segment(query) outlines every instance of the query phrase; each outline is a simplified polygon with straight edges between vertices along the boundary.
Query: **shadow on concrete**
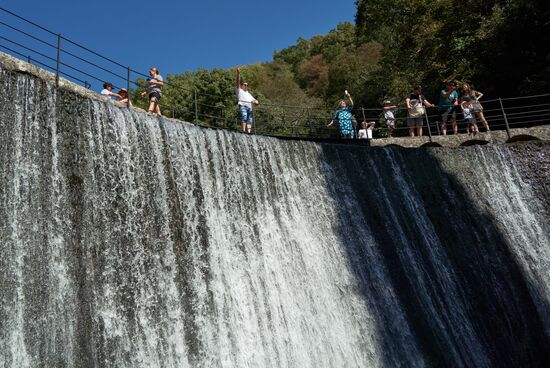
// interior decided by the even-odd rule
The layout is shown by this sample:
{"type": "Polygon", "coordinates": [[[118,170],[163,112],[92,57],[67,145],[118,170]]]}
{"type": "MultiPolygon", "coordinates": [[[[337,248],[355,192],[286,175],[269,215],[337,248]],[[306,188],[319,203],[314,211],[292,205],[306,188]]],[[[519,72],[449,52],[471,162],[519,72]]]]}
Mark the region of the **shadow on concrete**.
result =
{"type": "MultiPolygon", "coordinates": [[[[509,241],[499,230],[496,219],[482,209],[458,179],[443,170],[438,157],[433,157],[432,150],[344,147],[324,144],[323,155],[327,165],[326,176],[333,198],[338,203],[340,242],[345,248],[364,297],[375,316],[378,339],[384,353],[384,367],[423,365],[437,367],[537,367],[550,366],[550,340],[545,334],[539,310],[550,310],[550,305],[536,306],[531,293],[542,293],[518,263],[509,241]],[[408,327],[412,332],[414,342],[403,340],[403,332],[408,327]],[[375,269],[386,274],[385,284],[373,275],[375,269]],[[376,249],[382,262],[372,259],[372,247],[376,249]],[[395,313],[402,315],[407,325],[399,324],[395,313]],[[398,298],[397,306],[392,294],[398,298]]],[[[454,150],[455,160],[465,160],[473,153],[454,150]]],[[[531,239],[528,241],[544,243],[545,239],[531,239]]]]}
{"type": "Polygon", "coordinates": [[[428,142],[423,144],[419,147],[425,148],[430,147],[443,147],[442,145],[436,142],[428,142]]]}
{"type": "Polygon", "coordinates": [[[520,142],[533,141],[540,141],[540,139],[536,137],[531,135],[527,135],[523,134],[524,135],[519,135],[513,136],[505,142],[508,143],[520,142]]]}
{"type": "Polygon", "coordinates": [[[487,141],[479,139],[473,139],[464,142],[459,145],[463,147],[464,147],[476,145],[485,145],[491,143],[487,141]]]}

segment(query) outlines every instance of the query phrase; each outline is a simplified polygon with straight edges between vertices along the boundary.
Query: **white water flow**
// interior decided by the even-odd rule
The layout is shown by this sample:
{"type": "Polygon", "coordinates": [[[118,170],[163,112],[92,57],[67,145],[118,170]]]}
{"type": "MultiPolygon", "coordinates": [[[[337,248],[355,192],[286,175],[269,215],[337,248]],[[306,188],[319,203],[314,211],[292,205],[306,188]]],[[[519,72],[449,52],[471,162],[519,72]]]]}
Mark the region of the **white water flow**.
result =
{"type": "Polygon", "coordinates": [[[200,128],[131,110],[55,88],[32,76],[0,69],[0,170],[0,367],[436,367],[497,367],[542,366],[550,361],[550,242],[548,212],[531,183],[516,169],[526,164],[505,146],[428,150],[378,149],[282,140],[200,128]]]}

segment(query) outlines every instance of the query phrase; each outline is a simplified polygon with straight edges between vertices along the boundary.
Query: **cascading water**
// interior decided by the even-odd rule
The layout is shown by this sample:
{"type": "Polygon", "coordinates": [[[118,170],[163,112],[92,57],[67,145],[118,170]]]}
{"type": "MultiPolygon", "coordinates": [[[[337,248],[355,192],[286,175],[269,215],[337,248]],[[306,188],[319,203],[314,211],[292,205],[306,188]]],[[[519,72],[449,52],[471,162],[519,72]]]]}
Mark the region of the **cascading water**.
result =
{"type": "Polygon", "coordinates": [[[38,77],[0,68],[0,255],[0,367],[541,367],[550,362],[550,242],[547,203],[538,199],[548,177],[548,144],[427,150],[379,149],[289,141],[200,128],[127,109],[65,89],[56,89],[38,77]],[[528,162],[542,170],[542,184],[526,180],[524,150],[538,151],[539,162],[528,162]]]}

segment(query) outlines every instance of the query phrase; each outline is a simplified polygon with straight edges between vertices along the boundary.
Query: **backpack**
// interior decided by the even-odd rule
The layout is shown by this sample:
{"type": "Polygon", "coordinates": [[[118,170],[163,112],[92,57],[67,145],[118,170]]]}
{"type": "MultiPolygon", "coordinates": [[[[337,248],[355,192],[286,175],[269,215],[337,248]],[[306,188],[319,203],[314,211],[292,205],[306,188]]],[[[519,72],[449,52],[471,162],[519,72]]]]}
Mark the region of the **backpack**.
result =
{"type": "Polygon", "coordinates": [[[424,117],[425,113],[425,107],[424,107],[422,95],[419,95],[418,98],[419,98],[419,102],[409,110],[409,116],[413,118],[417,118],[424,117]]]}

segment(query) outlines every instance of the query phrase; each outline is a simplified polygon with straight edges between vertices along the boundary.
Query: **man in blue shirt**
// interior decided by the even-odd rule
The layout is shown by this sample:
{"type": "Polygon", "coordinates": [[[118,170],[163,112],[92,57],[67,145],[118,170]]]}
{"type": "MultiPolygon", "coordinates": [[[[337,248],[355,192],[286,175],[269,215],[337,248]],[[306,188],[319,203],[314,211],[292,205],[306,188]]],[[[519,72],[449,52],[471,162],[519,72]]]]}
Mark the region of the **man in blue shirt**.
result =
{"type": "Polygon", "coordinates": [[[457,128],[456,116],[453,109],[453,105],[458,104],[458,94],[456,90],[457,86],[455,82],[449,81],[451,82],[447,82],[446,88],[440,91],[438,108],[437,109],[439,118],[437,119],[440,123],[442,134],[446,136],[446,124],[450,114],[451,116],[451,121],[453,130],[456,135],[458,131],[457,128]]]}

